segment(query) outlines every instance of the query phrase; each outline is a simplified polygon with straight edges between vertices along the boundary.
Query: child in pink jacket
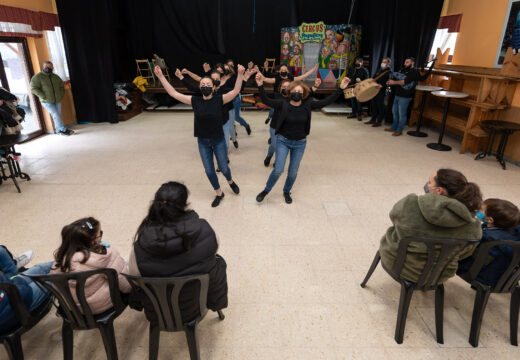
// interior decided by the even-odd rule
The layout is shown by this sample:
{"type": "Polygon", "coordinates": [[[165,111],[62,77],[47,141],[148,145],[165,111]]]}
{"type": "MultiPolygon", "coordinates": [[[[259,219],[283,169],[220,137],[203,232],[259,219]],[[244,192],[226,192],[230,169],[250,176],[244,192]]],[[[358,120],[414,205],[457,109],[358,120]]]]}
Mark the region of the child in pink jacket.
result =
{"type": "MultiPolygon", "coordinates": [[[[128,273],[128,268],[124,260],[120,255],[118,251],[110,247],[107,247],[101,244],[103,232],[101,229],[99,221],[91,217],[78,220],[66,226],[62,230],[62,243],[55,253],[55,262],[50,273],[56,274],[70,272],[78,272],[94,270],[104,268],[111,268],[117,271],[120,291],[126,294],[130,292],[131,287],[121,273],[128,273]]],[[[110,297],[109,283],[105,276],[101,275],[95,275],[88,278],[85,284],[85,295],[88,303],[93,314],[99,314],[109,309],[113,306],[110,297]]],[[[70,282],[70,289],[79,307],[79,302],[76,297],[75,292],[75,283],[70,282]]]]}

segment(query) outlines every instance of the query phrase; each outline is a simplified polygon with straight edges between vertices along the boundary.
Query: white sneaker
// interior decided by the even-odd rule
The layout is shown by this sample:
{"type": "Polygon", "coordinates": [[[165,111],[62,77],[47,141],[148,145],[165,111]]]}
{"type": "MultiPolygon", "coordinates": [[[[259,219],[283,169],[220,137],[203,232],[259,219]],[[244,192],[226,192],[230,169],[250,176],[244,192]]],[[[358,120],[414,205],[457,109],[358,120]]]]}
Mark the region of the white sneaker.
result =
{"type": "Polygon", "coordinates": [[[34,252],[31,250],[27,250],[29,251],[24,252],[14,259],[16,263],[18,269],[19,269],[26,266],[26,265],[30,263],[30,262],[34,257],[34,252]]]}

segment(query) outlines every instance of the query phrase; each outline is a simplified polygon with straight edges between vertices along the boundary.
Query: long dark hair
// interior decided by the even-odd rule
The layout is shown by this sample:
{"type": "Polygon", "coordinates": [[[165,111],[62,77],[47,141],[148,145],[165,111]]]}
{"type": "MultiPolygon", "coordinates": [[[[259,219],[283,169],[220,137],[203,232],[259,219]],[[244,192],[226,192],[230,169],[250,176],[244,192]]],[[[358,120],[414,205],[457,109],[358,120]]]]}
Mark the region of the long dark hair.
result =
{"type": "Polygon", "coordinates": [[[443,188],[447,191],[449,197],[456,199],[465,205],[471,213],[476,213],[481,208],[482,202],[482,195],[479,187],[476,183],[468,182],[464,175],[458,171],[450,169],[439,169],[435,178],[436,185],[443,188]]]}
{"type": "Polygon", "coordinates": [[[170,223],[172,223],[187,212],[186,209],[188,205],[187,200],[189,192],[186,186],[178,182],[170,181],[162,185],[156,193],[154,199],[151,204],[147,215],[140,224],[135,236],[134,241],[137,241],[143,229],[148,226],[153,225],[164,225],[170,223]]]}
{"type": "Polygon", "coordinates": [[[86,217],[88,218],[83,218],[63,227],[61,234],[62,240],[61,246],[55,251],[54,256],[56,264],[56,268],[59,268],[62,272],[66,272],[70,271],[71,259],[76,252],[82,252],[84,256],[83,260],[80,262],[83,264],[88,260],[91,252],[102,253],[106,253],[106,248],[103,246],[96,243],[97,234],[100,227],[100,222],[96,219],[92,217],[86,217]]]}

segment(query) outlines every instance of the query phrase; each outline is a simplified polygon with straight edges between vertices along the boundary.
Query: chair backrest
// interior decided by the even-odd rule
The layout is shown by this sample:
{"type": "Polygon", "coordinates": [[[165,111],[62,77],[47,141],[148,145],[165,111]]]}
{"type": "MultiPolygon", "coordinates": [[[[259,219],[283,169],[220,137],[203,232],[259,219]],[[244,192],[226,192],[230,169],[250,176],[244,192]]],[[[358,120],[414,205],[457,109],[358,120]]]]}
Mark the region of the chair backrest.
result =
{"type": "Polygon", "coordinates": [[[183,324],[181,311],[179,301],[179,296],[183,287],[189,282],[196,281],[200,281],[199,307],[201,319],[207,314],[207,298],[209,283],[209,275],[205,274],[182,277],[164,278],[147,278],[134,276],[123,274],[128,280],[134,290],[141,290],[145,294],[152,304],[158,320],[158,326],[163,331],[175,332],[183,330],[183,324]]]}
{"type": "Polygon", "coordinates": [[[265,61],[268,62],[268,66],[267,70],[274,72],[275,68],[276,58],[266,58],[265,61]]]}
{"type": "Polygon", "coordinates": [[[471,240],[465,239],[431,238],[425,238],[407,237],[400,241],[397,256],[393,267],[391,271],[393,275],[399,278],[401,273],[404,269],[410,243],[421,243],[425,245],[427,249],[427,261],[416,284],[416,289],[421,290],[434,289],[438,284],[441,276],[452,261],[467,247],[473,245],[479,241],[478,239],[471,240]]]}
{"type": "Polygon", "coordinates": [[[119,289],[118,276],[117,272],[113,269],[105,268],[82,272],[73,272],[60,274],[38,275],[26,275],[53,293],[58,300],[60,306],[59,311],[60,315],[70,322],[73,328],[82,330],[96,328],[97,326],[94,316],[86,299],[85,292],[85,284],[88,278],[95,275],[105,276],[109,284],[110,294],[111,299],[116,315],[120,314],[126,307],[122,301],[119,289]],[[75,282],[76,297],[80,305],[77,305],[70,290],[69,282],[75,282]]]}
{"type": "Polygon", "coordinates": [[[508,267],[499,279],[497,283],[493,288],[493,292],[511,292],[517,285],[520,280],[520,241],[502,240],[504,241],[493,241],[481,243],[475,255],[475,260],[467,273],[461,275],[462,278],[469,282],[475,281],[478,275],[487,262],[489,251],[494,247],[507,245],[512,248],[513,255],[511,262],[508,267]]]}
{"type": "MultiPolygon", "coordinates": [[[[15,284],[7,283],[0,283],[0,291],[5,292],[10,303],[12,309],[16,317],[24,327],[30,325],[31,315],[25,304],[22,299],[19,291],[15,284]]],[[[6,301],[5,297],[2,301],[6,301]]]]}

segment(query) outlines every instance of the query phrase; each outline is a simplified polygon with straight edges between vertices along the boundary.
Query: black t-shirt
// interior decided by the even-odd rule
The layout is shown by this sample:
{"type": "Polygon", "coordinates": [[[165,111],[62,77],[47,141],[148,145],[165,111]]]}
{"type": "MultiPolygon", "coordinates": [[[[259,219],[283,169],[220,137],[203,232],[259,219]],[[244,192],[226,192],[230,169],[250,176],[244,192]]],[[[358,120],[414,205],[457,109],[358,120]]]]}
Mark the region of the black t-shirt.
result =
{"type": "Polygon", "coordinates": [[[277,93],[279,92],[279,87],[281,82],[285,80],[293,81],[294,80],[294,76],[292,74],[288,74],[287,77],[288,78],[282,78],[278,72],[275,77],[274,92],[277,93]]]}
{"type": "Polygon", "coordinates": [[[293,140],[300,140],[306,138],[306,128],[309,114],[305,106],[301,105],[296,107],[289,104],[288,108],[288,112],[286,117],[279,131],[279,133],[288,139],[293,140]]]}
{"type": "Polygon", "coordinates": [[[223,137],[224,135],[222,126],[223,126],[222,112],[223,102],[222,95],[214,95],[210,100],[204,100],[202,96],[193,95],[191,100],[194,113],[194,136],[200,138],[206,138],[213,139],[223,137]]]}
{"type": "Polygon", "coordinates": [[[404,80],[405,84],[404,86],[397,86],[396,92],[396,96],[408,98],[412,97],[414,93],[415,88],[419,80],[420,75],[418,70],[414,68],[407,69],[401,69],[399,72],[405,76],[404,80]]]}

